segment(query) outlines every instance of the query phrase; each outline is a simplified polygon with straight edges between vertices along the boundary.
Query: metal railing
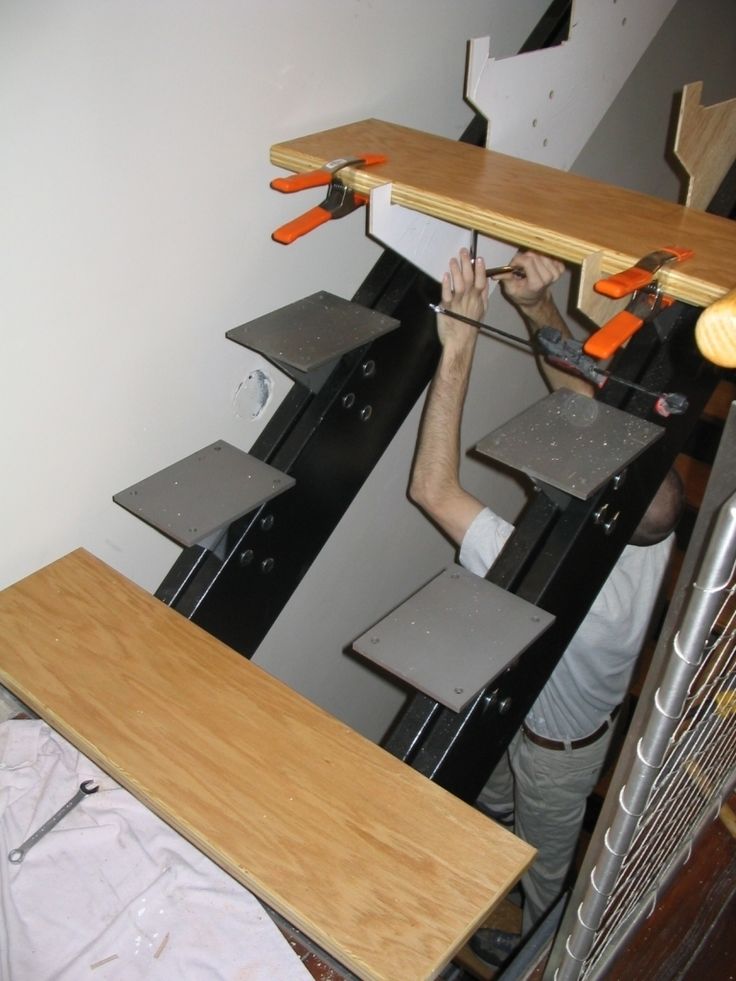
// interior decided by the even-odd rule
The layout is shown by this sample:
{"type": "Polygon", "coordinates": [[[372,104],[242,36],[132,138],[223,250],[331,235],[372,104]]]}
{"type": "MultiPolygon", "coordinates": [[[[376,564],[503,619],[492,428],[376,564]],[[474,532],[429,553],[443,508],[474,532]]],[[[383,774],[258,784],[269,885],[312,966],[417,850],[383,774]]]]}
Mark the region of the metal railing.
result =
{"type": "Polygon", "coordinates": [[[694,840],[707,823],[717,817],[736,777],[736,496],[731,485],[731,494],[717,510],[696,574],[683,603],[678,627],[664,643],[669,647],[658,686],[646,706],[639,706],[647,715],[615,807],[602,836],[579,903],[563,924],[564,948],[554,972],[555,981],[576,981],[604,976],[606,968],[637,925],[655,908],[659,894],[690,855],[694,840]]]}

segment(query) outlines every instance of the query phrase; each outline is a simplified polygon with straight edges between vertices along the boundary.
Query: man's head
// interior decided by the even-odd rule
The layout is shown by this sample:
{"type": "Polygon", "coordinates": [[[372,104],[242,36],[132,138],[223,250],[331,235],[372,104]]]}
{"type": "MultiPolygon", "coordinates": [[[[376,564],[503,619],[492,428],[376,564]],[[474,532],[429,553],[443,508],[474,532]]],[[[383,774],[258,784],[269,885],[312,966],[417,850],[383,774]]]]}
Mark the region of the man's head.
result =
{"type": "Polygon", "coordinates": [[[671,468],[660,486],[630,540],[631,544],[643,546],[655,544],[668,536],[674,529],[681,515],[684,504],[684,491],[682,481],[676,470],[671,468]]]}

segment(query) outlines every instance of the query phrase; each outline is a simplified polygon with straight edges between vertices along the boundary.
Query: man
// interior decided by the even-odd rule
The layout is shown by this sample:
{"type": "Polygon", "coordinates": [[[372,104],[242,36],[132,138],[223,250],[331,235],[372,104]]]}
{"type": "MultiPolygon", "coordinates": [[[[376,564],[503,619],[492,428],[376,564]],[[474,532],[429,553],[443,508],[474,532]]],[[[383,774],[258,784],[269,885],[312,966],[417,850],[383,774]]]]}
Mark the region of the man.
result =
{"type": "MultiPolygon", "coordinates": [[[[647,630],[673,544],[672,532],[681,508],[680,482],[674,473],[666,479],[577,632],[509,747],[508,756],[493,773],[484,797],[513,808],[516,834],[539,849],[534,865],[522,879],[524,902],[522,933],[527,935],[562,892],[582,825],[586,801],[600,774],[612,732],[611,719],[624,697],[647,630]]],[[[514,527],[465,490],[459,482],[460,428],[478,329],[453,318],[439,315],[437,325],[442,351],[424,410],[410,484],[410,498],[458,545],[460,564],[484,577],[514,527]]],[[[553,259],[532,253],[519,253],[512,262],[526,273],[524,277],[507,276],[503,283],[504,294],[520,311],[531,333],[548,323],[571,336],[548,290],[565,268],[553,259]]],[[[488,285],[483,259],[472,260],[464,249],[442,279],[442,305],[448,310],[480,321],[487,307],[488,285]]],[[[489,963],[499,964],[519,937],[481,929],[470,945],[489,963]]],[[[542,363],[550,387],[568,387],[592,395],[589,383],[542,363]]]]}

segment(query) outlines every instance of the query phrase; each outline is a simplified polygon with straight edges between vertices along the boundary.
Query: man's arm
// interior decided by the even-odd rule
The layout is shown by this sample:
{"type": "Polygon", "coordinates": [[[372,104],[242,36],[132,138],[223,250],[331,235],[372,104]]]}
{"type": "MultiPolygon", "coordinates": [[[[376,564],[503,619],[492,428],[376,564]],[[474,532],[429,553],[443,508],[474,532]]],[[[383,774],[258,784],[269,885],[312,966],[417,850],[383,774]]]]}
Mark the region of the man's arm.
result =
{"type": "MultiPolygon", "coordinates": [[[[525,273],[524,279],[507,273],[501,280],[502,289],[505,296],[519,311],[532,337],[542,326],[550,326],[559,330],[564,339],[574,338],[554,301],[549,288],[564,272],[564,264],[550,257],[531,252],[520,252],[511,260],[511,265],[520,267],[525,273]]],[[[554,391],[562,386],[592,397],[594,392],[593,386],[583,379],[548,364],[542,357],[538,357],[539,367],[550,389],[554,391]]]]}
{"type": "MultiPolygon", "coordinates": [[[[410,497],[459,546],[469,526],[484,505],[463,489],[459,481],[460,447],[460,428],[471,368],[478,332],[476,328],[440,314],[437,325],[442,348],[439,363],[428,393],[420,428],[409,490],[410,497]]],[[[442,304],[446,309],[477,320],[482,318],[487,305],[488,287],[484,263],[481,258],[472,264],[468,250],[462,250],[458,259],[451,259],[449,272],[444,275],[442,285],[442,304]]]]}

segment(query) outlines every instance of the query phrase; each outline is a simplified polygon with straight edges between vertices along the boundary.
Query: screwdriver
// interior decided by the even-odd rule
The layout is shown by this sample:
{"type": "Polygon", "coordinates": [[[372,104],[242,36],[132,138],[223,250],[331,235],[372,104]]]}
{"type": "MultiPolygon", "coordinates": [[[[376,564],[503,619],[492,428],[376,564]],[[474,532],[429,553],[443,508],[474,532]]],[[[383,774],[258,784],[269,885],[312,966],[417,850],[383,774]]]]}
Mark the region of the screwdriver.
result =
{"type": "Polygon", "coordinates": [[[518,278],[526,278],[526,274],[523,268],[519,266],[509,265],[505,265],[503,266],[495,267],[486,269],[486,277],[489,278],[505,274],[511,274],[518,278]]]}
{"type": "Polygon", "coordinates": [[[557,328],[545,326],[534,333],[532,340],[518,337],[500,329],[446,309],[442,305],[430,303],[429,308],[437,314],[444,315],[476,327],[484,333],[502,337],[543,356],[548,362],[583,378],[600,389],[608,379],[653,397],[657,414],[664,416],[684,414],[688,408],[688,399],[679,393],[655,392],[633,381],[620,377],[597,365],[594,359],[583,353],[581,342],[573,339],[565,339],[557,328]]]}

